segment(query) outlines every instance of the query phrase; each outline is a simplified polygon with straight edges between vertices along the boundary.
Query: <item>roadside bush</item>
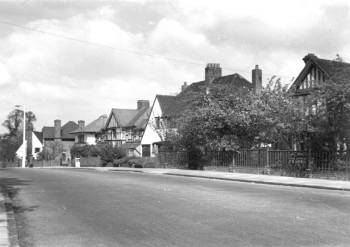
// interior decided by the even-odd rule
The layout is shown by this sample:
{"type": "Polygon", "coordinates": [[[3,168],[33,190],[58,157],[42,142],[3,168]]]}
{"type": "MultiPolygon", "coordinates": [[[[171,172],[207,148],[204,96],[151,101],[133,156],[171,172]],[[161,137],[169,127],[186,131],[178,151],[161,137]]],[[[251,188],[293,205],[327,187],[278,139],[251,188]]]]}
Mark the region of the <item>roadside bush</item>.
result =
{"type": "Polygon", "coordinates": [[[89,156],[91,156],[95,157],[100,156],[101,150],[101,149],[99,145],[90,145],[89,148],[89,156]]]}
{"type": "Polygon", "coordinates": [[[79,145],[75,144],[71,147],[71,151],[70,151],[73,158],[80,157],[88,157],[90,154],[90,146],[88,145],[79,145]]]}
{"type": "Polygon", "coordinates": [[[116,147],[114,147],[110,144],[103,144],[105,145],[100,145],[100,152],[101,160],[107,162],[105,163],[111,162],[113,165],[113,161],[117,159],[120,159],[126,156],[126,154],[124,150],[120,148],[116,147]]]}
{"type": "Polygon", "coordinates": [[[143,168],[143,165],[142,158],[132,158],[134,159],[130,159],[128,162],[129,167],[139,168],[143,168]]]}
{"type": "Polygon", "coordinates": [[[155,161],[148,158],[144,158],[140,157],[141,158],[134,158],[129,160],[128,163],[129,167],[140,168],[153,168],[157,167],[157,165],[155,161]]]}
{"type": "Polygon", "coordinates": [[[128,161],[132,159],[134,159],[134,157],[130,157],[126,156],[124,157],[119,159],[115,159],[113,162],[114,167],[129,167],[128,161]]]}

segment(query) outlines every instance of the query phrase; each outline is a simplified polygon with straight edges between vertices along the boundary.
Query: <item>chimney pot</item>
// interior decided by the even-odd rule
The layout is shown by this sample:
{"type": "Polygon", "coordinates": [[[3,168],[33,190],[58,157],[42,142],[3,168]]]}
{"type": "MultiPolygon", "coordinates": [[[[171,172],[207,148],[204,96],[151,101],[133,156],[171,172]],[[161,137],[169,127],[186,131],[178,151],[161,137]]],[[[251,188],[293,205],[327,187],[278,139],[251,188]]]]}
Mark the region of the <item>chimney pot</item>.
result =
{"type": "Polygon", "coordinates": [[[209,84],[215,79],[222,76],[222,70],[219,63],[208,63],[205,69],[205,81],[208,85],[209,84]]]}
{"type": "Polygon", "coordinates": [[[185,81],[181,87],[181,92],[183,92],[187,87],[187,82],[185,81]]]}
{"type": "Polygon", "coordinates": [[[78,120],[78,125],[80,130],[84,130],[83,129],[85,125],[85,121],[83,120],[78,120]]]}
{"type": "Polygon", "coordinates": [[[260,67],[257,65],[256,64],[255,69],[252,70],[252,84],[254,92],[254,93],[259,94],[261,92],[262,88],[262,70],[258,68],[260,67]]]}
{"type": "Polygon", "coordinates": [[[54,120],[54,139],[61,139],[61,120],[54,120]]]}
{"type": "Polygon", "coordinates": [[[149,108],[150,106],[150,102],[147,100],[138,100],[137,103],[137,110],[139,110],[143,108],[149,108]]]}

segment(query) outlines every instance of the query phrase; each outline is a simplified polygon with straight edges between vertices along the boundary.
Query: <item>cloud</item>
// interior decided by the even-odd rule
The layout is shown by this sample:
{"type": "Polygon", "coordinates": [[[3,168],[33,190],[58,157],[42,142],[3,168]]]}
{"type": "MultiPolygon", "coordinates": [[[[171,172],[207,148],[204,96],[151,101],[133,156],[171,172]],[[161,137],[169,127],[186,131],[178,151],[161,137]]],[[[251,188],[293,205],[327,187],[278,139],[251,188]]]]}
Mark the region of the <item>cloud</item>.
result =
{"type": "Polygon", "coordinates": [[[5,84],[10,83],[11,77],[6,67],[7,66],[4,66],[1,62],[0,65],[0,86],[5,84]]]}
{"type": "Polygon", "coordinates": [[[264,80],[274,74],[281,75],[286,82],[298,74],[304,64],[301,59],[307,52],[313,52],[323,57],[333,58],[337,52],[346,60],[350,60],[349,53],[350,49],[349,4],[344,0],[334,1],[323,0],[316,2],[299,0],[286,2],[272,0],[262,1],[234,1],[217,0],[214,5],[212,1],[156,1],[82,1],[32,2],[0,2],[1,15],[0,19],[19,24],[27,28],[44,31],[44,33],[6,26],[0,30],[0,87],[2,92],[0,109],[2,122],[13,104],[25,104],[37,114],[39,128],[46,123],[52,125],[53,119],[60,118],[64,121],[84,119],[88,122],[115,107],[135,108],[137,99],[148,99],[152,101],[156,94],[177,93],[184,81],[190,82],[204,80],[204,67],[207,62],[217,62],[222,64],[224,74],[238,72],[250,80],[250,70],[258,63],[263,70],[264,80]]]}

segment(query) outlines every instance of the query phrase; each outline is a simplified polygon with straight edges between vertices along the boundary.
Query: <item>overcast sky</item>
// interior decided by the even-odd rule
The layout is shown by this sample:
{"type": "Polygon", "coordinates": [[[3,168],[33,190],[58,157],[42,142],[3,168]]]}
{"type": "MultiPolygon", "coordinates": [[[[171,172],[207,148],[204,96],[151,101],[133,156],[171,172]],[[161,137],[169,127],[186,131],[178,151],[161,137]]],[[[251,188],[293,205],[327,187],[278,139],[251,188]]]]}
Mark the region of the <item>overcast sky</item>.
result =
{"type": "MultiPolygon", "coordinates": [[[[111,108],[136,108],[137,99],[148,99],[152,102],[156,94],[173,94],[179,91],[182,83],[204,80],[204,68],[207,62],[221,63],[224,74],[238,73],[251,81],[251,70],[257,63],[262,68],[265,81],[273,75],[280,76],[284,83],[288,83],[299,73],[303,66],[302,58],[308,53],[314,53],[321,57],[332,59],[339,53],[346,61],[350,61],[350,1],[321,0],[263,1],[177,0],[151,1],[143,0],[121,1],[55,1],[14,0],[0,3],[0,122],[2,123],[15,104],[24,104],[37,115],[36,129],[41,130],[42,126],[53,126],[53,119],[61,119],[63,123],[70,120],[76,121],[82,119],[88,123],[103,114],[108,114],[111,108]]],[[[6,130],[0,126],[0,133],[6,130]]]]}

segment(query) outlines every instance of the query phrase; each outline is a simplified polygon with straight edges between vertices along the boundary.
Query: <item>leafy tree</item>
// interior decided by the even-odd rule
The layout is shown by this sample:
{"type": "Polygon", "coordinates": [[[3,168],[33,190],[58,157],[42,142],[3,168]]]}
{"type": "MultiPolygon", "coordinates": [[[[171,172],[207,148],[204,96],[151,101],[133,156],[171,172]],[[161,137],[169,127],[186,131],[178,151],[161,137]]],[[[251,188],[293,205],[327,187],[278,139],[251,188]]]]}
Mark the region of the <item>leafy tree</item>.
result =
{"type": "Polygon", "coordinates": [[[343,150],[350,147],[350,69],[343,66],[340,64],[334,63],[336,73],[315,89],[308,98],[309,106],[308,113],[308,128],[312,133],[310,141],[314,149],[330,151],[332,153],[343,150]]]}
{"type": "MultiPolygon", "coordinates": [[[[8,132],[3,135],[0,142],[0,147],[1,159],[12,160],[15,158],[17,149],[19,148],[22,143],[23,131],[23,111],[15,109],[9,113],[6,120],[1,124],[6,128],[8,132]]],[[[26,114],[26,130],[33,130],[34,128],[33,124],[36,120],[36,117],[34,113],[29,110],[26,114]]],[[[29,145],[28,148],[29,150],[29,145]]]]}
{"type": "MultiPolygon", "coordinates": [[[[8,130],[8,135],[11,136],[18,136],[20,132],[21,133],[22,133],[23,127],[23,111],[16,109],[9,113],[6,120],[4,121],[2,125],[8,130]]],[[[30,111],[29,111],[27,112],[26,113],[26,129],[28,129],[33,130],[34,128],[33,124],[36,120],[36,117],[34,113],[30,111]]]]}
{"type": "Polygon", "coordinates": [[[285,147],[290,146],[291,140],[291,135],[302,130],[302,115],[298,109],[297,102],[290,97],[287,86],[282,86],[280,79],[269,80],[268,84],[259,95],[245,89],[237,89],[233,90],[227,86],[214,87],[210,89],[210,94],[202,93],[198,93],[192,96],[190,106],[184,112],[179,119],[179,133],[182,144],[187,147],[195,145],[204,148],[212,150],[236,150],[242,148],[249,148],[258,147],[264,144],[271,144],[277,147],[285,147]]]}

